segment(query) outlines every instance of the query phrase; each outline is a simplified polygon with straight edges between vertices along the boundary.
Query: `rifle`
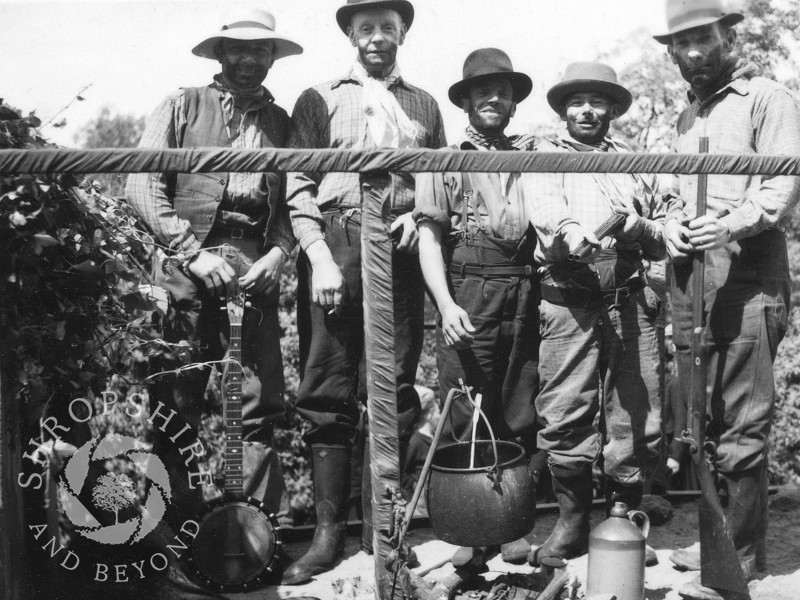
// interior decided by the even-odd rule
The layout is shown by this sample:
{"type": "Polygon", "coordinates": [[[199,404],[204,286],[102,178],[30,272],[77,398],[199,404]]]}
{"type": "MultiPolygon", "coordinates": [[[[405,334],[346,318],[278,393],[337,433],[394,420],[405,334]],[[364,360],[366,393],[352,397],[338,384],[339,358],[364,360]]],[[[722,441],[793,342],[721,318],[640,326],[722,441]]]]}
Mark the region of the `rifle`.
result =
{"type": "MultiPolygon", "coordinates": [[[[679,440],[688,444],[701,489],[701,496],[699,504],[699,520],[701,555],[701,585],[729,593],[725,597],[733,600],[750,598],[747,586],[710,466],[716,451],[714,443],[705,439],[705,427],[707,415],[707,353],[704,344],[705,307],[704,303],[705,271],[705,252],[697,251],[693,255],[692,306],[692,328],[690,390],[690,419],[679,440]]],[[[697,217],[705,216],[707,207],[707,174],[698,174],[697,217]]],[[[700,154],[708,152],[708,137],[700,137],[699,150],[700,154]]]]}

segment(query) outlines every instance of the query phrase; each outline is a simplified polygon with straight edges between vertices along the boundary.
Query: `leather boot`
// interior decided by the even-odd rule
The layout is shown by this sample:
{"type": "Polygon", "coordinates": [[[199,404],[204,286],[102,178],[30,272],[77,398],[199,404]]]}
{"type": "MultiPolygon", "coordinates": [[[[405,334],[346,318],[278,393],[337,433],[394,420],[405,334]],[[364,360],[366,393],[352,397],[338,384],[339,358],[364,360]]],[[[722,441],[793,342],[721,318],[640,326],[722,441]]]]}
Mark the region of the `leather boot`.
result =
{"type": "MultiPolygon", "coordinates": [[[[756,574],[765,572],[767,568],[766,557],[766,533],[768,521],[768,483],[766,463],[746,471],[730,474],[719,473],[720,500],[723,504],[745,578],[750,578],[756,574]]],[[[689,547],[674,551],[669,558],[681,570],[701,570],[701,557],[699,541],[689,547]]]]}
{"type": "Polygon", "coordinates": [[[589,517],[593,494],[592,468],[590,464],[570,468],[551,466],[553,489],[559,505],[559,517],[552,532],[541,546],[532,550],[528,557],[528,562],[536,567],[542,559],[550,557],[569,559],[585,554],[588,550],[589,528],[589,517]]]}
{"type": "Polygon", "coordinates": [[[742,563],[754,561],[755,571],[766,572],[766,534],[768,519],[768,486],[766,466],[763,462],[760,466],[747,470],[734,473],[720,473],[721,500],[725,502],[725,492],[727,492],[727,500],[726,513],[731,530],[735,547],[742,563]]]}
{"type": "MultiPolygon", "coordinates": [[[[506,543],[501,545],[501,554],[503,561],[513,564],[521,564],[525,562],[532,549],[532,543],[534,539],[535,526],[530,532],[523,537],[511,542],[506,543]]],[[[547,452],[539,450],[530,455],[529,460],[529,468],[533,477],[535,489],[539,486],[540,473],[546,466],[547,452]]],[[[535,520],[536,505],[534,504],[530,508],[532,516],[532,520],[535,520]]]]}
{"type": "Polygon", "coordinates": [[[350,476],[351,446],[311,445],[315,504],[317,523],[312,545],[304,555],[285,570],[281,585],[296,585],[310,580],[313,576],[331,570],[342,555],[346,534],[346,524],[347,504],[350,492],[350,476]]]}
{"type": "MultiPolygon", "coordinates": [[[[621,502],[625,503],[629,510],[638,510],[642,501],[643,493],[643,482],[632,484],[623,484],[615,480],[609,479],[605,490],[606,510],[607,517],[616,502],[621,502]]],[[[646,544],[645,566],[653,566],[659,563],[655,550],[648,544],[646,544]]]]}

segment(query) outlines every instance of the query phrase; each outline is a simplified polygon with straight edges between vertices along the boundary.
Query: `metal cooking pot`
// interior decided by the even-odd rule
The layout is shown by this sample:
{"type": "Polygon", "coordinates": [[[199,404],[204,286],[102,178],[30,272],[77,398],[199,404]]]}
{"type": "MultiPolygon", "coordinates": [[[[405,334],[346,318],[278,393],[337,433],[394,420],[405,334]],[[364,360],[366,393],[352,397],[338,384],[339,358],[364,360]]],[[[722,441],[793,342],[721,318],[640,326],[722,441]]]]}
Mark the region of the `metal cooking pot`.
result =
{"type": "Polygon", "coordinates": [[[430,521],[434,532],[439,539],[455,545],[476,547],[502,544],[516,540],[530,532],[534,525],[535,485],[528,463],[526,452],[518,443],[493,440],[476,440],[473,467],[470,469],[471,442],[461,442],[437,448],[433,457],[427,493],[427,502],[430,521]]]}

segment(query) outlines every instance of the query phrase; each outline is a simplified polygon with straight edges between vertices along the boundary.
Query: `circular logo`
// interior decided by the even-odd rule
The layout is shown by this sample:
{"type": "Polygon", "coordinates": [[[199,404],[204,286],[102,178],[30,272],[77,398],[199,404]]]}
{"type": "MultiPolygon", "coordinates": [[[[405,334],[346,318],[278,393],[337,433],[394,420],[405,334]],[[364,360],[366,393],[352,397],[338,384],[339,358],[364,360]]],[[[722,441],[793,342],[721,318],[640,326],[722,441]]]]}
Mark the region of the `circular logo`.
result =
{"type": "Polygon", "coordinates": [[[133,438],[117,434],[109,434],[102,438],[95,438],[80,447],[69,462],[59,480],[59,490],[61,502],[66,515],[74,525],[75,531],[87,538],[100,543],[115,545],[140,541],[149,533],[154,530],[165,513],[171,494],[169,478],[166,468],[158,457],[148,451],[143,443],[133,438]],[[149,482],[148,492],[140,511],[133,517],[120,522],[120,511],[130,515],[129,508],[134,507],[137,498],[135,482],[127,475],[109,472],[97,478],[89,478],[91,464],[120,458],[128,460],[149,482]],[[94,515],[77,497],[85,492],[90,492],[91,504],[94,510],[114,514],[114,524],[102,525],[94,515]],[[92,485],[91,490],[83,488],[92,485]]]}

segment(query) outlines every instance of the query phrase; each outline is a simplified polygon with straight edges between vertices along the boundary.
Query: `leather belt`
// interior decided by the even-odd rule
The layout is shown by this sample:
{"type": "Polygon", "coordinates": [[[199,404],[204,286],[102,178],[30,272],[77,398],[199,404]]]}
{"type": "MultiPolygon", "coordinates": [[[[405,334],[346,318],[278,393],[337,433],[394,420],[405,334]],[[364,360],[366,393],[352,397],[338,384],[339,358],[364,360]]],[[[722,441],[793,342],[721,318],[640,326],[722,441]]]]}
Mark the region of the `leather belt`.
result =
{"type": "Polygon", "coordinates": [[[529,277],[536,271],[532,265],[479,265],[454,262],[449,265],[450,273],[462,276],[469,275],[474,275],[484,277],[529,277]]]}
{"type": "Polygon", "coordinates": [[[256,239],[263,236],[263,232],[254,228],[246,228],[230,226],[224,223],[218,222],[214,224],[214,229],[217,229],[221,233],[225,234],[232,239],[256,239]]]}
{"type": "Polygon", "coordinates": [[[566,287],[544,284],[540,284],[540,297],[554,304],[571,308],[579,308],[589,312],[600,309],[603,305],[611,307],[615,306],[622,307],[626,305],[631,297],[643,289],[647,283],[646,278],[640,275],[636,275],[626,281],[626,285],[608,290],[594,290],[586,288],[566,287]]]}

